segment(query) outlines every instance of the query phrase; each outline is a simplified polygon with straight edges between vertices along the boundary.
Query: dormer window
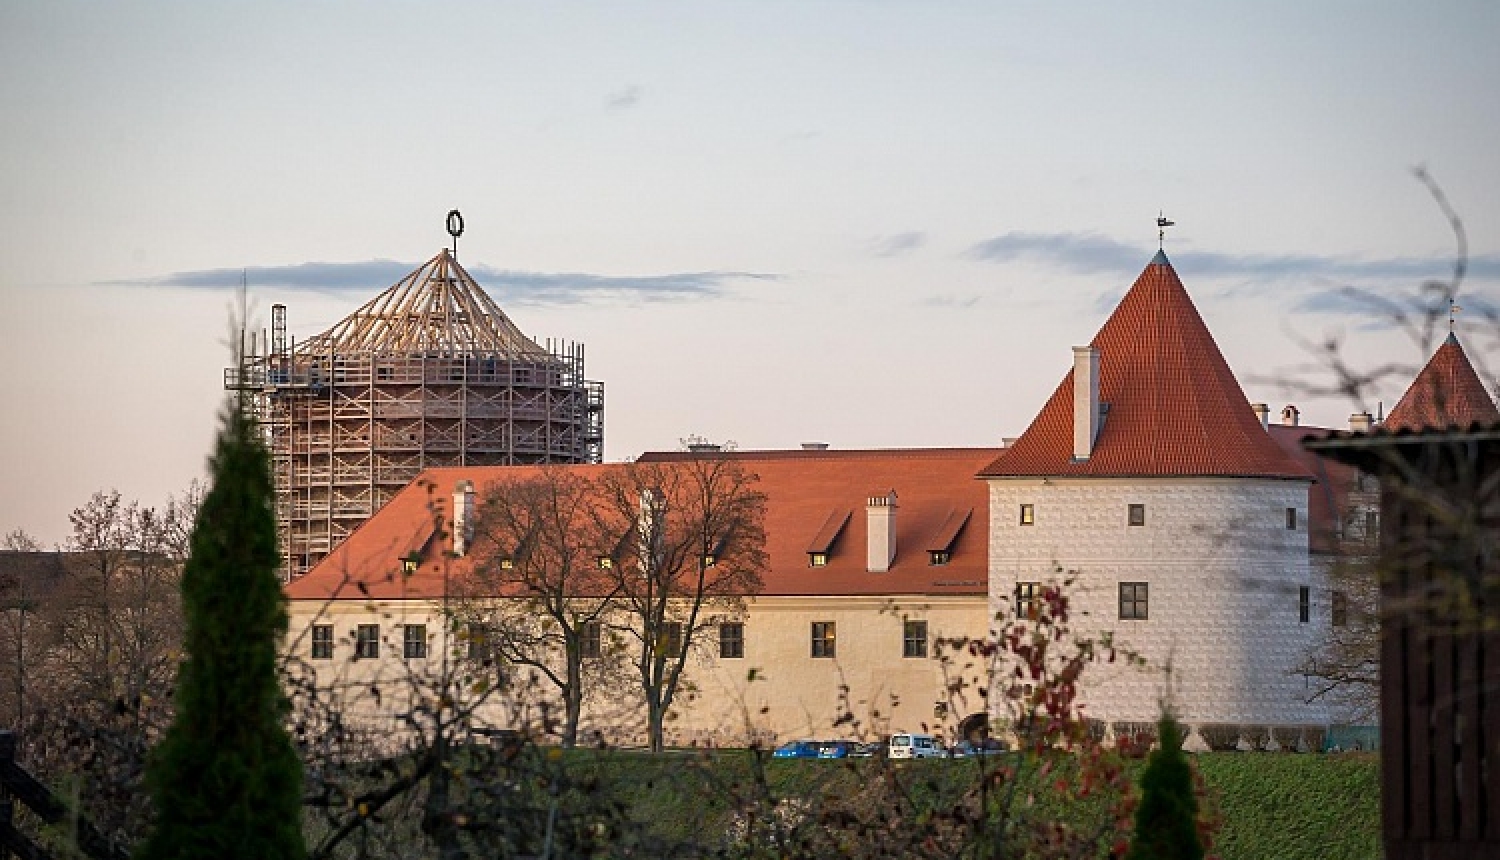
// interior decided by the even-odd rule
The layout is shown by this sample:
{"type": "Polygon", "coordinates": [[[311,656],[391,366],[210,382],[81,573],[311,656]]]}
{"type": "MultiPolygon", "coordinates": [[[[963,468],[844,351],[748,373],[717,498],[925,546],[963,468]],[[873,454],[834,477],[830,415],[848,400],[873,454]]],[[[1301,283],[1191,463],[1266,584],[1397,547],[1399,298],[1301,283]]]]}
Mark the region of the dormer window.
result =
{"type": "Polygon", "coordinates": [[[408,574],[412,574],[417,571],[420,563],[420,558],[414,553],[405,557],[401,560],[403,573],[408,574]]]}
{"type": "Polygon", "coordinates": [[[703,566],[706,568],[710,568],[716,566],[717,561],[717,557],[714,553],[704,554],[703,561],[703,566]]]}
{"type": "Polygon", "coordinates": [[[951,559],[951,553],[946,550],[931,550],[929,554],[930,565],[937,566],[947,565],[951,559]]]}
{"type": "Polygon", "coordinates": [[[597,565],[599,569],[608,570],[613,568],[614,559],[610,556],[606,555],[601,555],[597,557],[597,565]]]}
{"type": "Polygon", "coordinates": [[[503,570],[512,570],[514,567],[514,559],[510,557],[503,557],[499,559],[498,564],[499,568],[503,570]]]}
{"type": "Polygon", "coordinates": [[[827,565],[828,561],[828,554],[820,552],[813,552],[808,554],[810,567],[823,567],[827,565]]]}

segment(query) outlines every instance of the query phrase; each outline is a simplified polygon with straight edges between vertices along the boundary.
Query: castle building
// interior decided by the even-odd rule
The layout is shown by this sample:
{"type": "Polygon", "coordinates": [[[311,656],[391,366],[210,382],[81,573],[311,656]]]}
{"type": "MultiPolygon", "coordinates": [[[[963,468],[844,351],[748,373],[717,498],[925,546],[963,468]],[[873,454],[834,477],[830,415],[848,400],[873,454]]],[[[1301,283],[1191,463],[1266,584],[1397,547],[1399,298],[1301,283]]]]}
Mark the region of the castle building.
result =
{"type": "Polygon", "coordinates": [[[1074,600],[1092,633],[1112,632],[1115,642],[1170,674],[1147,674],[1120,662],[1089,672],[1082,697],[1091,716],[1111,722],[1151,722],[1168,702],[1184,722],[1291,726],[1324,723],[1322,708],[1305,702],[1304,682],[1292,672],[1302,654],[1327,625],[1301,612],[1299,603],[1316,588],[1309,562],[1309,489],[1315,477],[1274,440],[1254,412],[1164,252],[1155,255],[1088,346],[1073,348],[1073,367],[1024,433],[979,473],[989,484],[991,610],[1000,611],[1066,570],[1078,576],[1074,600]]]}
{"type": "Polygon", "coordinates": [[[287,339],[285,305],[273,305],[271,332],[258,343],[252,339],[239,366],[225,370],[225,388],[240,391],[266,433],[273,459],[277,516],[285,579],[299,577],[314,566],[427,467],[600,462],[603,443],[603,385],[586,379],[583,345],[565,342],[538,343],[524,335],[450,253],[447,248],[321,334],[299,343],[287,339]]]}

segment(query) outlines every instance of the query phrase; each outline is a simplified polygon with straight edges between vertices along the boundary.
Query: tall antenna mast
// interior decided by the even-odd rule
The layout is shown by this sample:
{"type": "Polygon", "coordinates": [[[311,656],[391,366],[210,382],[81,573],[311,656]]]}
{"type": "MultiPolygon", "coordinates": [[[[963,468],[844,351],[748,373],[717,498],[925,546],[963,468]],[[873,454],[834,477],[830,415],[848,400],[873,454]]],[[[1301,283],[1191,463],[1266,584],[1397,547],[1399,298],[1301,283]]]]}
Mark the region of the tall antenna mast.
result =
{"type": "Polygon", "coordinates": [[[464,223],[463,218],[459,210],[453,209],[447,215],[446,228],[453,241],[452,248],[452,256],[457,260],[457,243],[464,230],[464,223]]]}

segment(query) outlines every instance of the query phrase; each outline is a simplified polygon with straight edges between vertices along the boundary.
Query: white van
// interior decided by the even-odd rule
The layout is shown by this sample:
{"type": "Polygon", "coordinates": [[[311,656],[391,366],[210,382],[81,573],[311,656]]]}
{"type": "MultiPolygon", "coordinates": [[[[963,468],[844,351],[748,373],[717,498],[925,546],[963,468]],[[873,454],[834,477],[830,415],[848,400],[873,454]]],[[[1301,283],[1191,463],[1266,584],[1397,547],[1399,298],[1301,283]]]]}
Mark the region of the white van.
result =
{"type": "Polygon", "coordinates": [[[900,732],[890,735],[888,746],[888,758],[895,759],[939,758],[948,756],[943,744],[931,735],[900,732]]]}

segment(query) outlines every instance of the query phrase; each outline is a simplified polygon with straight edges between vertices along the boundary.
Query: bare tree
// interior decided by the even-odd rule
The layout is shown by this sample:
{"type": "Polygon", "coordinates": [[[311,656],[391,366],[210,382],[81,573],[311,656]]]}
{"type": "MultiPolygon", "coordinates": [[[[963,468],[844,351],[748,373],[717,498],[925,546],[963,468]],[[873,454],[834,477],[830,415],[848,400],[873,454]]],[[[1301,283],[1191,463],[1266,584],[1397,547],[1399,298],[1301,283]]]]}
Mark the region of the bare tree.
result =
{"type": "Polygon", "coordinates": [[[731,455],[718,452],[691,452],[669,461],[630,463],[600,479],[605,499],[600,526],[602,533],[622,536],[615,556],[608,558],[635,650],[635,665],[645,702],[649,747],[656,752],[664,747],[663,723],[682,685],[688,654],[707,631],[743,611],[743,599],[758,592],[766,563],[764,522],[766,498],[756,487],[759,478],[731,455]]]}
{"type": "Polygon", "coordinates": [[[563,467],[546,467],[526,477],[504,479],[486,487],[475,521],[473,573],[459,586],[460,604],[456,611],[474,645],[492,659],[532,669],[556,691],[562,702],[561,743],[566,748],[576,744],[583,703],[593,687],[609,683],[619,650],[605,634],[605,622],[620,586],[610,572],[598,566],[609,540],[598,533],[600,492],[592,479],[563,467]]]}

